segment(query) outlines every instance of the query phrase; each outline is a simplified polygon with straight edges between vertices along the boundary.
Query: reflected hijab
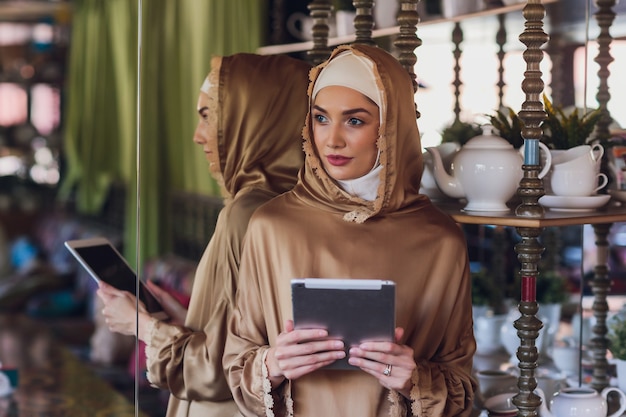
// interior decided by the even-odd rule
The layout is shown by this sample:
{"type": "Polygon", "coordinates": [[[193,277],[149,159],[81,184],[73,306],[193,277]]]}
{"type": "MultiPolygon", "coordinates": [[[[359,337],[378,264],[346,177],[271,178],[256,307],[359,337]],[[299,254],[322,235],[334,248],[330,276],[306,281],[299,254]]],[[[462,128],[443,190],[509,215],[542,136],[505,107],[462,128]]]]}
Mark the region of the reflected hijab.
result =
{"type": "Polygon", "coordinates": [[[232,199],[240,190],[252,187],[280,193],[290,190],[295,183],[298,171],[302,165],[303,157],[300,133],[303,123],[302,118],[290,116],[302,114],[301,109],[306,107],[306,97],[302,77],[308,73],[310,65],[303,61],[280,55],[269,56],[242,53],[223,57],[213,57],[211,65],[212,69],[208,77],[208,91],[209,101],[208,110],[209,124],[216,130],[211,133],[217,136],[220,166],[222,194],[226,200],[232,199]]]}

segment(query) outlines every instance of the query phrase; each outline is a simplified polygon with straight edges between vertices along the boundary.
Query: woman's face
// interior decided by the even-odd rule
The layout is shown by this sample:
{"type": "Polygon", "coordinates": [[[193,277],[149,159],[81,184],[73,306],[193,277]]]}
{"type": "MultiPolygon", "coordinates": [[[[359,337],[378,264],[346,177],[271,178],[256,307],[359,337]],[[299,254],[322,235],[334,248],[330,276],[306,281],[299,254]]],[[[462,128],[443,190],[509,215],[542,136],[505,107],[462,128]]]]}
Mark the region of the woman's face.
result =
{"type": "Polygon", "coordinates": [[[324,168],[331,177],[337,180],[349,180],[359,178],[366,174],[373,168],[377,158],[378,151],[376,143],[378,137],[380,121],[378,106],[363,94],[350,88],[341,86],[328,86],[319,91],[314,102],[312,112],[312,122],[313,138],[315,146],[324,168]]]}
{"type": "Polygon", "coordinates": [[[217,138],[212,136],[210,133],[211,129],[210,128],[208,113],[208,95],[204,92],[201,91],[199,95],[197,107],[199,118],[193,139],[197,145],[201,145],[205,154],[206,158],[209,163],[209,171],[214,174],[220,173],[220,167],[217,143],[217,138]]]}

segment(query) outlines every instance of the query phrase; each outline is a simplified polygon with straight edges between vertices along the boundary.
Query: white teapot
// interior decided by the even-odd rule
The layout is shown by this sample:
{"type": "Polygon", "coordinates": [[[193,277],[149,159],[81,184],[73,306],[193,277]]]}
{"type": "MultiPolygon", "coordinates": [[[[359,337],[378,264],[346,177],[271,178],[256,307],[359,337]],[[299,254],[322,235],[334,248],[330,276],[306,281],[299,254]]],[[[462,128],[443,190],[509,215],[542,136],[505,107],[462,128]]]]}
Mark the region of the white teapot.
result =
{"type": "Polygon", "coordinates": [[[541,417],[617,417],[622,415],[626,409],[626,394],[616,387],[607,387],[600,393],[591,388],[575,387],[570,387],[562,389],[556,393],[550,402],[550,411],[546,405],[545,395],[541,389],[536,389],[535,392],[542,400],[540,411],[541,417]],[[612,414],[608,415],[607,397],[610,392],[615,392],[619,394],[620,398],[620,408],[612,414]]]}
{"type": "MultiPolygon", "coordinates": [[[[439,149],[432,147],[425,148],[432,157],[434,178],[440,190],[451,198],[464,198],[468,201],[465,210],[472,211],[508,211],[507,203],[515,194],[523,175],[522,169],[523,159],[522,153],[517,151],[508,141],[492,133],[491,125],[484,125],[483,134],[470,139],[455,155],[452,162],[452,174],[448,173],[445,169],[439,149]]],[[[549,149],[544,144],[539,143],[540,148],[544,151],[546,160],[543,168],[539,174],[539,178],[543,178],[549,171],[552,159],[549,149]]]]}

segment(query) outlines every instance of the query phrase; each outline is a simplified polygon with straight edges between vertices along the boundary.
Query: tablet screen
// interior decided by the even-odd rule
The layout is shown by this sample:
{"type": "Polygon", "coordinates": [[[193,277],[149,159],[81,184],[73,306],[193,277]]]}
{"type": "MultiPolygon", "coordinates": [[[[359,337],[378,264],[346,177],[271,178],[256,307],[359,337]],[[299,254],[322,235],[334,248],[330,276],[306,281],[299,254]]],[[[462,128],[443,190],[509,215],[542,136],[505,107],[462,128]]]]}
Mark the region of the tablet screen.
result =
{"type": "MultiPolygon", "coordinates": [[[[73,241],[65,244],[79,261],[96,280],[101,280],[118,289],[130,292],[135,295],[136,289],[137,276],[125,260],[114,248],[110,243],[99,243],[89,244],[73,241]]],[[[146,307],[147,311],[151,313],[162,312],[163,310],[159,303],[144,285],[140,281],[139,290],[139,299],[143,302],[146,307]]]]}

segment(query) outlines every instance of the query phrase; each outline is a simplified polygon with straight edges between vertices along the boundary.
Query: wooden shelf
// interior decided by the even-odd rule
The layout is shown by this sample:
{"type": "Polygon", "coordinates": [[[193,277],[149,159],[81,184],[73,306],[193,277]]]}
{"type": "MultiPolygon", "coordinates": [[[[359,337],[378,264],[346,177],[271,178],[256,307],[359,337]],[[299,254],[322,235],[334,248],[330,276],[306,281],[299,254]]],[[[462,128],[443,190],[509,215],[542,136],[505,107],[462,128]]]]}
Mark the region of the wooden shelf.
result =
{"type": "Polygon", "coordinates": [[[71,14],[71,4],[67,1],[20,1],[14,0],[12,1],[0,1],[0,16],[1,20],[6,21],[36,20],[42,17],[53,15],[57,16],[61,15],[65,16],[71,14]]]}
{"type": "Polygon", "coordinates": [[[600,224],[607,223],[626,222],[626,206],[612,200],[611,199],[607,205],[599,209],[591,211],[575,211],[569,212],[555,211],[545,208],[544,216],[539,218],[531,218],[516,216],[515,211],[516,204],[510,204],[511,210],[508,212],[469,212],[463,211],[464,203],[453,201],[434,202],[435,205],[445,212],[450,215],[459,223],[468,224],[539,228],[559,226],[565,226],[589,224],[600,224]]]}
{"type": "MultiPolygon", "coordinates": [[[[452,23],[470,19],[510,13],[523,10],[527,2],[520,3],[506,6],[487,9],[471,13],[456,16],[449,18],[435,18],[422,21],[418,24],[418,28],[429,25],[433,25],[452,22],[452,23]]],[[[282,54],[307,51],[313,49],[313,41],[306,41],[294,43],[277,45],[272,45],[261,47],[256,50],[257,54],[267,55],[282,54]]],[[[378,38],[395,35],[399,34],[400,26],[392,26],[392,27],[377,29],[372,31],[372,38],[378,38]]],[[[329,38],[328,43],[329,46],[334,46],[351,43],[356,39],[356,35],[348,35],[329,38]]],[[[558,2],[560,0],[543,0],[544,5],[558,2]]]]}

